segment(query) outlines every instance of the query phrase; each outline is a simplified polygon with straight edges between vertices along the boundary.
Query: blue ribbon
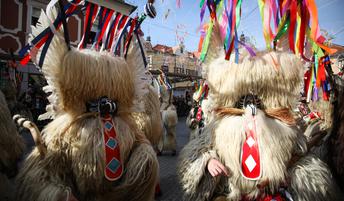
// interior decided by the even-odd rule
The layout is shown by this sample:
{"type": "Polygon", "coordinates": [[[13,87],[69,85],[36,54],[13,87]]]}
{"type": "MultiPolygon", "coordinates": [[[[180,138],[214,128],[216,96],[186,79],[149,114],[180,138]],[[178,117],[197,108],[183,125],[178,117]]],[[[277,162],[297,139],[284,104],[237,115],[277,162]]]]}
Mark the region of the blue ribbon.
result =
{"type": "Polygon", "coordinates": [[[239,53],[238,40],[238,36],[236,28],[235,29],[235,34],[234,38],[235,42],[234,40],[235,55],[235,63],[237,63],[238,65],[239,59],[239,53]]]}
{"type": "Polygon", "coordinates": [[[136,30],[134,32],[138,41],[138,42],[142,56],[142,57],[144,64],[145,69],[147,65],[148,64],[146,58],[144,51],[144,49],[141,42],[138,34],[136,30]]]}
{"type": "MultiPolygon", "coordinates": [[[[113,20],[110,27],[110,31],[109,31],[110,33],[113,28],[114,30],[115,23],[117,19],[120,14],[117,12],[116,15],[115,19],[113,20]]],[[[105,47],[107,47],[108,46],[111,35],[112,34],[108,34],[107,39],[106,37],[105,47]]]]}
{"type": "MultiPolygon", "coordinates": [[[[91,4],[90,2],[90,9],[89,18],[85,20],[87,20],[87,25],[85,30],[83,44],[82,43],[82,48],[86,48],[89,38],[89,33],[91,29],[92,19],[94,8],[94,4],[91,4]]],[[[85,21],[84,23],[86,23],[85,21]]]]}
{"type": "Polygon", "coordinates": [[[43,66],[44,61],[48,48],[49,47],[52,40],[54,36],[55,35],[51,34],[44,45],[44,46],[41,53],[39,62],[38,66],[41,67],[43,66]]]}
{"type": "Polygon", "coordinates": [[[115,51],[114,54],[115,54],[116,51],[123,36],[127,29],[130,24],[131,26],[132,19],[129,19],[129,20],[125,26],[124,26],[121,34],[118,38],[116,42],[116,44],[114,50],[115,51]]]}
{"type": "Polygon", "coordinates": [[[103,25],[104,21],[102,13],[103,13],[104,9],[107,9],[103,7],[101,7],[98,14],[99,18],[99,19],[98,23],[99,22],[96,35],[95,35],[92,47],[93,49],[96,44],[97,42],[97,40],[101,32],[103,25]]]}

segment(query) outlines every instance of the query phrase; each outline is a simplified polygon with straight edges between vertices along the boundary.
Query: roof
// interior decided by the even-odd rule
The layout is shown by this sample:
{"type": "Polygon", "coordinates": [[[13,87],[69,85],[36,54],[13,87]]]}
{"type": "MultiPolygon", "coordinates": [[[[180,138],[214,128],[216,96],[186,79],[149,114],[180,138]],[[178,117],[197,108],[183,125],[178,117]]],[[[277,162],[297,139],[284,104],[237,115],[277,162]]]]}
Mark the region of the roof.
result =
{"type": "Polygon", "coordinates": [[[342,54],[344,54],[344,46],[336,44],[333,44],[333,43],[329,46],[332,48],[337,50],[337,52],[331,56],[336,56],[342,54]]]}
{"type": "Polygon", "coordinates": [[[173,54],[173,50],[172,47],[167,46],[159,44],[158,44],[154,46],[153,49],[155,51],[162,53],[166,53],[173,54]]]}

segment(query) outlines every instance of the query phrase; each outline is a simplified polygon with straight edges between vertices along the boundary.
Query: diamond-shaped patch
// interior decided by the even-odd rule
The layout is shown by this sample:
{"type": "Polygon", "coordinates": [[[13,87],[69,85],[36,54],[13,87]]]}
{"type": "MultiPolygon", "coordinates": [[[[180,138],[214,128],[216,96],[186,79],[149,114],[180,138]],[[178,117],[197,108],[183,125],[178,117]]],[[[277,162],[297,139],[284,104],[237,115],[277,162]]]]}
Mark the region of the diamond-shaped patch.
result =
{"type": "Polygon", "coordinates": [[[254,168],[255,168],[256,164],[255,160],[253,158],[251,154],[246,160],[245,163],[251,173],[254,168]]]}
{"type": "Polygon", "coordinates": [[[116,173],[117,170],[120,166],[120,162],[115,158],[114,158],[108,163],[107,167],[111,172],[116,173]]]}
{"type": "Polygon", "coordinates": [[[105,125],[105,127],[108,131],[112,129],[113,125],[109,122],[105,122],[104,127],[105,125]]]}
{"type": "Polygon", "coordinates": [[[255,140],[250,136],[246,141],[246,142],[249,146],[251,148],[255,142],[255,140]]]}
{"type": "Polygon", "coordinates": [[[114,149],[117,145],[117,141],[115,139],[111,138],[109,138],[106,144],[106,145],[112,149],[114,149]]]}

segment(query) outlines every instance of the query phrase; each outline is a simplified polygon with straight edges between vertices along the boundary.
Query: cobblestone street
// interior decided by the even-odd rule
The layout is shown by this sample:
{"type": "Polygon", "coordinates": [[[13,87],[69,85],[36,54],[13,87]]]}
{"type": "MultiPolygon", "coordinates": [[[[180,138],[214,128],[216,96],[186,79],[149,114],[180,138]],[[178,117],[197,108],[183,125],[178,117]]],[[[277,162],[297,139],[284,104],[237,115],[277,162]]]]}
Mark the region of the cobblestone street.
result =
{"type": "Polygon", "coordinates": [[[181,201],[182,197],[181,188],[178,179],[176,171],[177,162],[178,158],[178,154],[180,151],[188,141],[189,137],[189,130],[185,123],[185,117],[179,117],[179,121],[177,127],[177,156],[171,156],[171,152],[164,152],[163,155],[158,157],[159,162],[160,166],[160,182],[161,186],[162,196],[157,198],[157,201],[181,201]]]}

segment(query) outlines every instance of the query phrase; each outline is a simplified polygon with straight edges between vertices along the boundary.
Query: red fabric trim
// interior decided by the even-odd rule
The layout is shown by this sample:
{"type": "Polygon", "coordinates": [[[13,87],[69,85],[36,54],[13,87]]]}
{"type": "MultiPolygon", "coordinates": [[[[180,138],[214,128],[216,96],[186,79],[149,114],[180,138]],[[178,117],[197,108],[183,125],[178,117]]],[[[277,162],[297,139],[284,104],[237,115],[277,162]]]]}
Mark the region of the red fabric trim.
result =
{"type": "Polygon", "coordinates": [[[123,170],[122,162],[121,161],[119,143],[116,136],[117,136],[114,123],[111,116],[107,115],[104,119],[103,117],[102,120],[104,128],[103,134],[104,138],[105,154],[106,161],[105,162],[105,169],[104,174],[105,172],[105,177],[110,181],[114,181],[118,179],[122,176],[123,170]],[[117,168],[115,172],[111,171],[111,169],[107,167],[111,162],[111,161],[115,159],[120,163],[118,168],[117,168]],[[116,141],[116,145],[113,149],[108,146],[107,147],[108,140],[112,139],[111,138],[116,141]],[[105,125],[107,124],[111,124],[112,125],[111,129],[107,129],[105,125]]]}

